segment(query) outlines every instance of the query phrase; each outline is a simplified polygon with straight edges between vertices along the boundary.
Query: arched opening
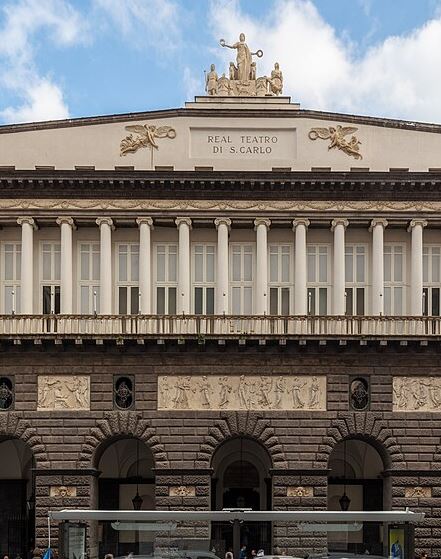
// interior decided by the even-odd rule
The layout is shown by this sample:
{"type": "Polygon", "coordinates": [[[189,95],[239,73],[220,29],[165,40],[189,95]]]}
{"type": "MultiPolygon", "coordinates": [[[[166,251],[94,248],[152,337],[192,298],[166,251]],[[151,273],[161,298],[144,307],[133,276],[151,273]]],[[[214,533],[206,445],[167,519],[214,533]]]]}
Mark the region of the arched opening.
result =
{"type": "MultiPolygon", "coordinates": [[[[153,470],[154,466],[153,454],[143,441],[135,438],[120,438],[105,446],[99,455],[97,468],[100,473],[98,485],[99,491],[98,505],[100,510],[151,510],[155,508],[155,483],[153,470]]],[[[114,529],[110,523],[103,522],[98,526],[99,554],[111,553],[117,556],[130,553],[138,554],[142,553],[149,554],[153,553],[153,534],[148,532],[114,529]]]]}
{"type": "MultiPolygon", "coordinates": [[[[328,501],[328,510],[371,511],[379,511],[387,509],[388,499],[387,491],[388,486],[384,477],[385,464],[378,450],[368,441],[357,439],[349,439],[338,443],[331,453],[329,460],[328,501]]],[[[344,532],[329,532],[328,537],[328,551],[342,551],[356,553],[367,553],[381,556],[383,548],[383,526],[375,523],[365,523],[360,530],[344,532]]]]}
{"type": "MultiPolygon", "coordinates": [[[[234,508],[258,510],[271,510],[272,504],[272,485],[269,473],[271,466],[271,459],[265,448],[258,442],[246,437],[236,437],[225,442],[216,451],[212,460],[213,474],[211,492],[211,506],[212,510],[230,509],[234,508]]],[[[243,523],[240,528],[240,533],[235,536],[232,524],[212,523],[212,545],[220,557],[230,549],[236,552],[233,556],[238,557],[239,547],[247,546],[248,553],[253,549],[262,549],[269,554],[271,550],[271,524],[267,522],[260,523],[243,523]]]]}
{"type": "Polygon", "coordinates": [[[35,514],[34,457],[28,445],[19,439],[2,439],[0,443],[0,454],[3,458],[0,462],[0,555],[17,556],[26,557],[35,544],[35,514]]]}

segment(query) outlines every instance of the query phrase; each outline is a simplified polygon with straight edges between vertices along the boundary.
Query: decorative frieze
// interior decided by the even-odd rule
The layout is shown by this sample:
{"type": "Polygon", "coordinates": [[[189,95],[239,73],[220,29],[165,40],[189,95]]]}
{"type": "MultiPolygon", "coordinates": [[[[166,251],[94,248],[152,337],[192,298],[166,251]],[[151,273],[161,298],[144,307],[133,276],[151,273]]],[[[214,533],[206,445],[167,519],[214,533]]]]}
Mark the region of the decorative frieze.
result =
{"type": "Polygon", "coordinates": [[[417,411],[424,412],[441,412],[441,377],[429,377],[425,376],[403,377],[393,377],[393,411],[404,412],[413,412],[417,411]]]}
{"type": "Polygon", "coordinates": [[[57,498],[65,498],[76,497],[77,495],[77,488],[74,486],[51,486],[50,489],[50,497],[57,498]]]}
{"type": "Polygon", "coordinates": [[[300,497],[304,498],[313,497],[313,488],[311,487],[299,486],[290,486],[288,487],[287,488],[287,497],[300,497]]]}
{"type": "Polygon", "coordinates": [[[219,375],[201,376],[177,376],[158,376],[158,410],[251,410],[249,409],[316,411],[326,411],[326,376],[262,376],[247,375],[223,376],[219,375]]]}
{"type": "Polygon", "coordinates": [[[55,376],[40,375],[38,378],[38,398],[37,411],[84,410],[90,410],[90,376],[65,375],[55,376]]]}
{"type": "Polygon", "coordinates": [[[186,486],[183,485],[179,486],[170,486],[169,489],[169,496],[172,497],[194,497],[196,494],[196,490],[195,486],[186,486]]]}

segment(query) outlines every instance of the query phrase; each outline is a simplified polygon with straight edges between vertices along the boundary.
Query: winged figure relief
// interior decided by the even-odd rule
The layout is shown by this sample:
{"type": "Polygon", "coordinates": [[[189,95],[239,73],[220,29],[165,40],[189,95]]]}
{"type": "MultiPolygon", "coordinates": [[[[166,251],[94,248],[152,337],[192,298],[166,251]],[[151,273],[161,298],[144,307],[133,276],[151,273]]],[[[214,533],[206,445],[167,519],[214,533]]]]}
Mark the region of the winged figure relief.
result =
{"type": "Polygon", "coordinates": [[[328,146],[328,150],[335,149],[339,149],[348,155],[353,157],[356,159],[362,159],[362,156],[360,152],[360,147],[361,143],[354,134],[359,129],[354,127],[344,127],[338,124],[336,127],[322,128],[312,128],[307,136],[312,140],[316,140],[319,139],[330,140],[330,144],[328,146]],[[352,133],[352,137],[349,139],[345,138],[352,133]]]}
{"type": "Polygon", "coordinates": [[[159,147],[156,141],[159,138],[166,138],[173,139],[176,137],[176,133],[175,129],[169,126],[146,125],[129,125],[124,128],[131,133],[121,141],[120,148],[120,155],[123,156],[129,153],[134,153],[139,149],[145,147],[152,149],[158,149],[159,147]]]}

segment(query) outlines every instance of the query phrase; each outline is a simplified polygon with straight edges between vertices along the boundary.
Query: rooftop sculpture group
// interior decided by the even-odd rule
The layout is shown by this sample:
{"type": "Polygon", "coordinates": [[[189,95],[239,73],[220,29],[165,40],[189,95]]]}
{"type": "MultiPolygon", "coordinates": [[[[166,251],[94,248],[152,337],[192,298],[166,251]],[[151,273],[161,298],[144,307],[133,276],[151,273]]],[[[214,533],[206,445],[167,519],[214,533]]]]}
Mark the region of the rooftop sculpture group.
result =
{"type": "Polygon", "coordinates": [[[224,39],[220,39],[220,46],[237,50],[236,64],[230,61],[229,70],[229,78],[224,73],[219,78],[214,64],[211,65],[210,70],[206,75],[206,91],[209,96],[256,96],[260,97],[269,96],[277,96],[281,94],[283,89],[283,76],[278,63],[275,64],[270,77],[266,76],[257,77],[256,63],[252,57],[255,56],[259,58],[263,57],[263,51],[260,49],[252,53],[245,41],[245,35],[241,33],[238,41],[232,45],[227,44],[224,39]]]}

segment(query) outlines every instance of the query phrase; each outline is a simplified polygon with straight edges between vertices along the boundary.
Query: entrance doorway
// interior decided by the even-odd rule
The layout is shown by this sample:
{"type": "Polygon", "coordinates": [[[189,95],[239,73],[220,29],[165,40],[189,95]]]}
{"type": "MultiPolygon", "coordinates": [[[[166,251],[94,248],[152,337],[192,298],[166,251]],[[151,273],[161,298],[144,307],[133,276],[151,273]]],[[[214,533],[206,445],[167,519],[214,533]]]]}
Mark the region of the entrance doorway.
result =
{"type": "Polygon", "coordinates": [[[28,557],[29,551],[33,549],[35,544],[35,521],[34,462],[33,454],[30,449],[23,441],[16,439],[8,439],[0,442],[0,454],[3,458],[0,462],[0,555],[28,557]]]}
{"type": "MultiPolygon", "coordinates": [[[[329,459],[328,502],[328,510],[340,511],[344,510],[355,511],[381,511],[385,509],[385,490],[387,486],[383,474],[385,467],[379,452],[369,443],[361,440],[350,439],[341,442],[335,447],[329,459]]],[[[382,525],[374,523],[365,523],[359,531],[339,532],[329,532],[328,537],[328,550],[333,551],[357,553],[368,553],[372,555],[382,555],[384,546],[383,529],[382,525]]]]}
{"type": "MultiPolygon", "coordinates": [[[[100,472],[99,483],[99,497],[98,502],[100,510],[155,510],[155,483],[153,471],[154,462],[152,453],[145,443],[135,438],[123,438],[115,441],[106,447],[99,458],[97,467],[100,472]]],[[[98,529],[99,551],[101,557],[108,553],[112,553],[115,557],[130,553],[139,554],[152,554],[154,534],[132,530],[117,530],[113,528],[110,522],[100,522],[98,529]]]]}
{"type": "MultiPolygon", "coordinates": [[[[269,471],[271,467],[271,460],[266,450],[257,441],[244,437],[237,437],[222,444],[214,454],[212,462],[213,474],[211,492],[211,510],[234,509],[271,510],[272,502],[272,486],[269,471]]],[[[235,529],[234,525],[213,521],[211,533],[212,542],[211,547],[216,549],[216,553],[220,557],[224,556],[226,551],[232,550],[235,557],[239,557],[240,548],[246,546],[248,556],[252,549],[258,550],[263,549],[267,555],[271,552],[271,522],[249,523],[245,522],[235,529]]]]}

